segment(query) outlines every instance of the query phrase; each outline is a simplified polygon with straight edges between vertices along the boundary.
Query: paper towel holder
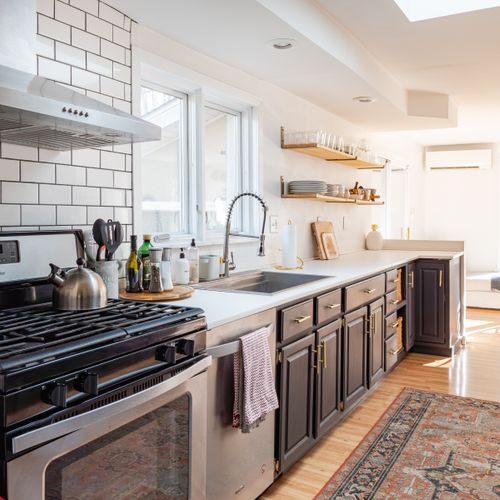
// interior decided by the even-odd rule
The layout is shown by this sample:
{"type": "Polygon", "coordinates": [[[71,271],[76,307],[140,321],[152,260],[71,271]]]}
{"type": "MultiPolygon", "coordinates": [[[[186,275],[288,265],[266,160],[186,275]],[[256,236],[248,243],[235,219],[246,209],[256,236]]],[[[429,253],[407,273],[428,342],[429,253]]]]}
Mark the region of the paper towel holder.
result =
{"type": "MultiPolygon", "coordinates": [[[[275,265],[274,268],[278,270],[302,270],[304,267],[304,260],[300,257],[298,256],[296,257],[297,261],[297,266],[292,267],[288,267],[280,265],[275,265]]],[[[282,251],[281,249],[278,251],[282,251]]]]}

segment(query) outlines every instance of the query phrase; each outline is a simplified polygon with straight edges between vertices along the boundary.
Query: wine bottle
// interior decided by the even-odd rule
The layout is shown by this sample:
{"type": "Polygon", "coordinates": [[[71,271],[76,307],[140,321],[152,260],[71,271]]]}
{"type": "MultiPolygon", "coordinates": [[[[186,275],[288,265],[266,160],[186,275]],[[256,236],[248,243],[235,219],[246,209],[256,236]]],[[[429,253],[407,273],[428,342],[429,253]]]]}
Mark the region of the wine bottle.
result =
{"type": "Polygon", "coordinates": [[[142,284],[145,291],[149,290],[151,278],[151,264],[150,255],[151,239],[151,235],[147,234],[143,234],[143,243],[140,247],[138,251],[140,260],[142,261],[142,284]]]}
{"type": "Polygon", "coordinates": [[[137,235],[131,235],[131,250],[126,265],[126,292],[142,292],[143,290],[142,280],[143,278],[142,261],[139,259],[137,251],[137,235]]]}

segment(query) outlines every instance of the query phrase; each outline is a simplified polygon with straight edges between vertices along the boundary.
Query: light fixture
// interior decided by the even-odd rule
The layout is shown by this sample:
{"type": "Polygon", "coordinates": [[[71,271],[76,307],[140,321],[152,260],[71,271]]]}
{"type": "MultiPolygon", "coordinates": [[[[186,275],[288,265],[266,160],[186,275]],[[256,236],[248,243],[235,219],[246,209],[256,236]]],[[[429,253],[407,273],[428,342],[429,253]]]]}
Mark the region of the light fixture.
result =
{"type": "Polygon", "coordinates": [[[357,96],[352,98],[353,100],[353,101],[365,104],[371,103],[375,102],[376,99],[372,97],[368,96],[357,96]]]}
{"type": "Polygon", "coordinates": [[[270,41],[269,44],[271,47],[277,50],[285,50],[293,48],[295,43],[295,40],[290,38],[277,38],[270,41]]]}

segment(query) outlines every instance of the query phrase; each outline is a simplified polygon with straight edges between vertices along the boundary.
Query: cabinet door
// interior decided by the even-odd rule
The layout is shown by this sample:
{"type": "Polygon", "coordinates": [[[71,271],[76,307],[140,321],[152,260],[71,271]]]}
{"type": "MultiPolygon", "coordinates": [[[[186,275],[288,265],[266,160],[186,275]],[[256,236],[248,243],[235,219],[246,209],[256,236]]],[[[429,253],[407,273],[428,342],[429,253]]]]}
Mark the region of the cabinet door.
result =
{"type": "Polygon", "coordinates": [[[372,385],[384,375],[384,355],[385,351],[384,324],[384,298],[382,298],[369,305],[369,330],[368,367],[369,387],[374,386],[372,385]]]}
{"type": "Polygon", "coordinates": [[[445,298],[446,262],[436,261],[418,261],[416,265],[415,283],[416,291],[416,312],[415,323],[416,327],[415,340],[416,344],[422,343],[443,344],[447,341],[446,329],[445,298]]]}
{"type": "Polygon", "coordinates": [[[414,346],[415,340],[416,324],[415,326],[416,314],[416,290],[415,286],[416,272],[416,264],[413,262],[408,265],[407,292],[406,296],[407,300],[406,312],[407,316],[406,328],[405,349],[407,353],[414,346]]]}
{"type": "Polygon", "coordinates": [[[313,333],[287,346],[282,349],[281,371],[279,435],[279,442],[281,470],[285,471],[307,451],[314,441],[313,432],[313,410],[315,363],[315,346],[316,334],[313,333]]]}
{"type": "Polygon", "coordinates": [[[367,343],[368,321],[368,308],[364,307],[345,316],[344,340],[343,345],[344,372],[343,389],[343,393],[344,409],[349,408],[367,392],[367,343]]]}
{"type": "Polygon", "coordinates": [[[332,428],[340,416],[340,374],[341,358],[340,360],[341,346],[340,342],[341,336],[341,320],[339,319],[318,330],[317,335],[317,345],[319,346],[320,360],[316,374],[317,387],[316,396],[316,422],[315,437],[322,437],[328,430],[332,428]]]}

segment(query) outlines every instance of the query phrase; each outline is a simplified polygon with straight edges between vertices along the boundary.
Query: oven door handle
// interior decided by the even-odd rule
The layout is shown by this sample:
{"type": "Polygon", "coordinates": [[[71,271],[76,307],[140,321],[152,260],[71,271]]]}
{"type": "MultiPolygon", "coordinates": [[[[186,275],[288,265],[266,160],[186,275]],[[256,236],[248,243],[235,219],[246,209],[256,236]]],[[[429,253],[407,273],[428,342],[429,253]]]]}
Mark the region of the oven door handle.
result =
{"type": "Polygon", "coordinates": [[[20,435],[12,438],[11,443],[11,449],[13,453],[18,453],[79,430],[102,420],[116,415],[154,399],[169,391],[173,390],[190,379],[203,372],[212,364],[212,356],[206,356],[185,370],[161,383],[105,406],[93,410],[20,435]]]}

